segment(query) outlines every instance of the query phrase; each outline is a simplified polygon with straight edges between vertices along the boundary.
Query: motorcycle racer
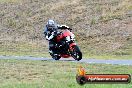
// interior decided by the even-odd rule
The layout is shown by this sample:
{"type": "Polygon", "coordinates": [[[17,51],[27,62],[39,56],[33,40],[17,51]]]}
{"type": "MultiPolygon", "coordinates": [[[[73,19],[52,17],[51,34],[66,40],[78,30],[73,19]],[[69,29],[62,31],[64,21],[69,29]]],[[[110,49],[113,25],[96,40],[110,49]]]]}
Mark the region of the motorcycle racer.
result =
{"type": "MultiPolygon", "coordinates": [[[[56,44],[57,45],[58,44],[54,41],[54,37],[58,36],[57,35],[57,34],[61,33],[57,30],[62,29],[60,30],[65,29],[72,30],[72,29],[65,25],[60,25],[56,24],[54,20],[48,20],[47,24],[45,26],[44,30],[44,34],[46,38],[47,41],[48,39],[49,43],[49,52],[50,54],[54,54],[57,53],[56,49],[54,48],[56,44]]],[[[63,44],[63,42],[60,43],[63,44]]]]}

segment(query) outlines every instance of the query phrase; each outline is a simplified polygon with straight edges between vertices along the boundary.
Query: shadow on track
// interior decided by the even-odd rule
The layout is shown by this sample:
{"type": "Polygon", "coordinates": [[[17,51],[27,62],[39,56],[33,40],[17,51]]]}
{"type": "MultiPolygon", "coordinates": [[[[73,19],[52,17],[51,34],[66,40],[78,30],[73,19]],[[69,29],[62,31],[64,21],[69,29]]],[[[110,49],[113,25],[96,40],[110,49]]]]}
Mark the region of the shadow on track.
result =
{"type": "Polygon", "coordinates": [[[62,58],[59,60],[55,60],[51,58],[52,59],[44,59],[40,61],[58,61],[71,62],[76,61],[76,60],[69,58],[71,59],[62,58]]]}

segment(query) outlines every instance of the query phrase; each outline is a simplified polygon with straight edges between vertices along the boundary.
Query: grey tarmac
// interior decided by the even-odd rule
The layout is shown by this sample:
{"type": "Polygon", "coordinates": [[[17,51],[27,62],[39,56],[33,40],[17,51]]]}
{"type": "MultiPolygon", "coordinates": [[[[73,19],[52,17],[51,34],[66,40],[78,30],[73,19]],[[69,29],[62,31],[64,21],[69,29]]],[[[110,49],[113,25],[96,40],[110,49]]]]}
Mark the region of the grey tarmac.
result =
{"type": "MultiPolygon", "coordinates": [[[[111,59],[112,60],[108,59],[110,60],[102,59],[96,59],[92,58],[86,59],[83,58],[82,60],[78,61],[77,61],[72,58],[62,58],[58,61],[68,61],[78,63],[84,63],[99,64],[106,64],[121,65],[132,65],[132,60],[122,60],[124,59],[120,60],[119,59],[115,60],[111,59]]],[[[11,59],[26,60],[36,60],[51,61],[56,61],[51,58],[38,57],[26,56],[3,56],[5,55],[2,56],[1,54],[0,59],[11,59]]]]}

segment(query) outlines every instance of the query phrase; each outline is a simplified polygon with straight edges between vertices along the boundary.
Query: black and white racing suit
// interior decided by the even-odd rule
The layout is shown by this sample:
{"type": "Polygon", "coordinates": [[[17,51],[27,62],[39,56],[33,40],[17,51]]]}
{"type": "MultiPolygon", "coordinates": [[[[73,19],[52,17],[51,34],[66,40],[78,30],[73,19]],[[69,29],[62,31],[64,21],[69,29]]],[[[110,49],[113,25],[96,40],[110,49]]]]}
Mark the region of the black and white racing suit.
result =
{"type": "MultiPolygon", "coordinates": [[[[49,53],[53,54],[57,53],[56,48],[55,50],[55,45],[58,44],[54,41],[54,37],[57,36],[58,32],[59,34],[58,30],[61,29],[71,29],[67,26],[58,25],[52,28],[54,29],[50,30],[49,31],[47,24],[44,29],[44,34],[46,38],[49,42],[49,53]]],[[[60,43],[63,44],[63,42],[60,43]]]]}
{"type": "Polygon", "coordinates": [[[58,27],[56,26],[49,30],[48,26],[46,25],[44,29],[44,34],[46,38],[47,41],[48,39],[49,43],[49,53],[54,54],[56,53],[55,47],[56,43],[54,40],[54,38],[57,34],[58,27]]]}

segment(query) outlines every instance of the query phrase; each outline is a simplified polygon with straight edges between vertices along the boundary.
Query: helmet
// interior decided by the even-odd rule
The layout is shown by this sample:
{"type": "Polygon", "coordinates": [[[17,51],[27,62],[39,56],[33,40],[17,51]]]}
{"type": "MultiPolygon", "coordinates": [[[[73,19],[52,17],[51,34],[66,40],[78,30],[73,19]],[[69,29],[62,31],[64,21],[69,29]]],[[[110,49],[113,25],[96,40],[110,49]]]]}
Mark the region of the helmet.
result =
{"type": "Polygon", "coordinates": [[[54,20],[48,20],[47,25],[49,31],[53,31],[55,27],[55,24],[54,20]]]}
{"type": "Polygon", "coordinates": [[[54,27],[55,26],[55,22],[52,20],[48,20],[47,24],[49,28],[50,27],[54,27]]]}

